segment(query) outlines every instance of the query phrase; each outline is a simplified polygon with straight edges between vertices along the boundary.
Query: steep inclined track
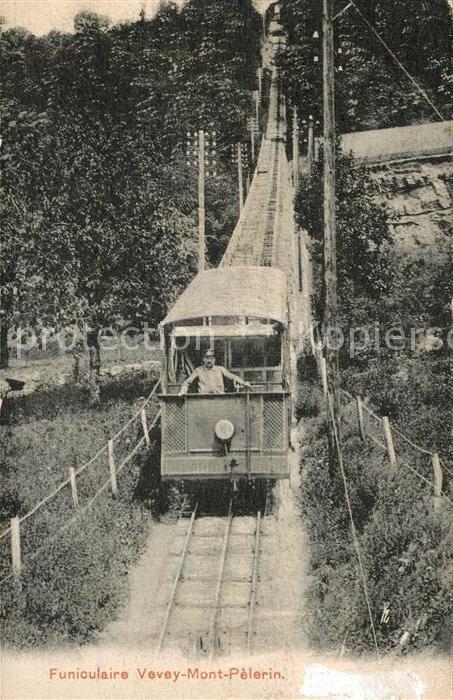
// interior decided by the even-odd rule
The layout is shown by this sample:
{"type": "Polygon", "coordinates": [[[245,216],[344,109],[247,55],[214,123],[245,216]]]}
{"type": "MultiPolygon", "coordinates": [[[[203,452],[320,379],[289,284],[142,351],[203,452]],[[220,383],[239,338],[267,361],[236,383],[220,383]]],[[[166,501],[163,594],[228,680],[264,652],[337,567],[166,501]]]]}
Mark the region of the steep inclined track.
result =
{"type": "Polygon", "coordinates": [[[301,622],[304,615],[304,591],[307,584],[305,571],[307,548],[295,494],[287,482],[279,482],[272,491],[272,509],[263,508],[261,514],[239,515],[233,510],[227,538],[228,515],[214,517],[195,514],[190,528],[191,517],[183,517],[176,521],[169,518],[153,525],[145,552],[130,574],[130,599],[118,618],[100,635],[99,642],[108,648],[131,649],[136,648],[145,649],[159,657],[161,662],[167,658],[201,658],[207,662],[222,657],[245,659],[250,655],[305,648],[306,643],[301,622]],[[183,558],[186,540],[188,544],[183,558]]]}
{"type": "Polygon", "coordinates": [[[229,515],[222,517],[196,517],[196,508],[190,517],[180,520],[180,531],[170,555],[178,560],[175,574],[169,591],[165,613],[156,646],[157,656],[167,649],[180,648],[190,654],[204,655],[212,659],[219,654],[230,653],[235,650],[249,653],[253,650],[255,631],[255,609],[259,579],[259,566],[262,517],[259,511],[256,516],[234,516],[232,503],[230,503],[229,515]]]}
{"type": "MultiPolygon", "coordinates": [[[[300,552],[300,523],[294,501],[289,492],[289,486],[279,485],[279,514],[257,513],[253,516],[236,515],[231,501],[228,516],[199,516],[196,507],[189,517],[181,518],[175,526],[176,532],[165,569],[161,573],[160,590],[153,603],[154,617],[151,634],[151,642],[158,656],[174,652],[213,659],[217,656],[248,653],[283,647],[291,648],[300,642],[300,587],[303,579],[300,552]]],[[[239,220],[220,266],[275,266],[287,272],[288,292],[294,291],[297,260],[293,214],[293,191],[285,148],[285,108],[278,91],[275,69],[271,83],[268,120],[251,186],[239,220]]]]}
{"type": "Polygon", "coordinates": [[[285,150],[285,130],[284,111],[277,85],[275,72],[271,82],[268,122],[266,132],[263,138],[257,163],[252,182],[242,213],[220,266],[232,266],[251,265],[280,267],[293,274],[291,262],[292,256],[288,254],[292,247],[291,232],[282,225],[281,211],[289,173],[285,150]]]}
{"type": "MultiPolygon", "coordinates": [[[[216,517],[200,516],[195,509],[188,518],[182,518],[176,526],[177,534],[174,540],[155,608],[157,615],[153,626],[152,641],[157,656],[176,651],[209,659],[226,654],[249,654],[293,638],[298,639],[297,607],[286,598],[291,586],[283,586],[280,579],[275,580],[275,563],[282,557],[278,533],[286,539],[288,533],[284,526],[280,527],[273,516],[258,512],[255,516],[236,515],[231,501],[228,515],[216,517]]],[[[292,212],[293,193],[285,149],[284,109],[281,105],[274,71],[270,93],[268,124],[262,143],[252,183],[241,216],[220,266],[254,265],[279,267],[287,271],[288,287],[294,283],[294,267],[297,257],[294,251],[295,239],[292,212]]],[[[280,563],[280,570],[293,571],[284,555],[280,563]]]]}

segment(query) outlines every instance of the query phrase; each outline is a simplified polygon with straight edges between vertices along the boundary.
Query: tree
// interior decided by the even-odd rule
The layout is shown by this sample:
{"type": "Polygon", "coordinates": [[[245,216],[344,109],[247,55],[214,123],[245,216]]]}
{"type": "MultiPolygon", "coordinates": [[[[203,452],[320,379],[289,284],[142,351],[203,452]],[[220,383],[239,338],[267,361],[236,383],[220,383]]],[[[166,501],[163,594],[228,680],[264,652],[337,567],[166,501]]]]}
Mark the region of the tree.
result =
{"type": "MultiPolygon", "coordinates": [[[[340,307],[346,315],[361,296],[376,301],[389,289],[391,281],[388,252],[392,241],[387,221],[387,214],[384,208],[373,200],[374,193],[372,183],[365,167],[358,164],[351,155],[345,155],[337,148],[336,178],[337,238],[338,243],[337,252],[338,284],[340,307]]],[[[320,151],[320,158],[315,162],[312,175],[302,182],[295,203],[297,224],[302,228],[307,230],[312,242],[314,262],[322,269],[323,263],[323,159],[320,151]]]]}
{"type": "Polygon", "coordinates": [[[196,178],[183,159],[187,129],[210,128],[217,130],[221,177],[217,183],[206,182],[208,252],[217,262],[234,225],[236,203],[232,169],[228,162],[230,142],[243,137],[251,107],[250,90],[254,85],[261,21],[249,0],[233,4],[214,0],[206,5],[192,0],[181,9],[167,3],[151,21],[145,20],[109,28],[107,19],[88,11],[76,15],[74,36],[53,32],[41,39],[21,30],[6,31],[0,39],[0,67],[4,76],[3,112],[7,121],[4,131],[2,198],[7,230],[3,260],[4,304],[9,325],[44,320],[60,326],[74,321],[95,326],[108,325],[120,316],[157,324],[170,303],[194,273],[193,241],[196,229],[196,178]]]}
{"type": "MultiPolygon", "coordinates": [[[[342,49],[342,73],[337,73],[336,88],[336,110],[339,130],[343,132],[405,125],[416,122],[438,120],[438,116],[409,79],[395,60],[355,9],[351,7],[334,22],[338,48],[342,49]]],[[[447,0],[435,0],[429,3],[416,0],[402,0],[396,3],[391,0],[357,0],[356,5],[366,19],[376,30],[392,52],[427,93],[434,104],[447,115],[452,110],[453,92],[449,66],[451,11],[447,0]]],[[[320,63],[314,63],[314,54],[320,55],[320,42],[312,38],[313,32],[321,32],[320,2],[316,0],[282,0],[280,17],[288,37],[287,47],[277,58],[286,94],[299,109],[299,114],[306,117],[310,113],[321,119],[320,98],[322,93],[320,63]]]]}
{"type": "Polygon", "coordinates": [[[76,33],[95,32],[106,31],[111,23],[107,16],[100,15],[95,12],[83,10],[76,14],[74,18],[74,29],[76,33]]]}

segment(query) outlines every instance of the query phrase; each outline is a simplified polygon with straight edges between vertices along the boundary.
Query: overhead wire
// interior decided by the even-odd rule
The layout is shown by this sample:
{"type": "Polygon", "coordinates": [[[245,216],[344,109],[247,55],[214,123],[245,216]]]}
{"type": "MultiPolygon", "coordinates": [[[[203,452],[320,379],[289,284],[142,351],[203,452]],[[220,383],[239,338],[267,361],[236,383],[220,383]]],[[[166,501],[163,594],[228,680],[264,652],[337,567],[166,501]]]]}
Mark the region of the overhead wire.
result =
{"type": "Polygon", "coordinates": [[[349,3],[354,7],[357,12],[366,24],[375,35],[401,69],[436,113],[442,121],[446,122],[446,119],[437,107],[431,100],[426,92],[407,70],[375,28],[363,14],[353,0],[349,3]]]}
{"type": "Polygon", "coordinates": [[[356,551],[365,599],[377,657],[380,658],[379,650],[374,622],[368,590],[366,578],[361,555],[360,545],[354,520],[347,481],[343,462],[343,458],[339,441],[338,432],[335,419],[331,394],[328,392],[328,399],[329,413],[333,428],[335,445],[345,493],[345,497],[350,521],[354,544],[356,551]]]}
{"type": "Polygon", "coordinates": [[[450,476],[453,476],[453,470],[448,466],[446,464],[442,459],[439,459],[439,460],[441,464],[445,469],[450,476]]]}
{"type": "Polygon", "coordinates": [[[352,2],[348,2],[348,4],[333,17],[333,21],[334,21],[341,16],[352,6],[352,2]]]}

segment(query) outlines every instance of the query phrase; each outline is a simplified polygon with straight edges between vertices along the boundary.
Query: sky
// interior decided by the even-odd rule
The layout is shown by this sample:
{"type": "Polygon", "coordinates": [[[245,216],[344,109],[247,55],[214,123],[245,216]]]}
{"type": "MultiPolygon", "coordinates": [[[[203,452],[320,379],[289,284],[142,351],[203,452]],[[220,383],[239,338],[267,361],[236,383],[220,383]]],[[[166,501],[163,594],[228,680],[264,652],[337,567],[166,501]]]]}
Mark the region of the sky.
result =
{"type": "MultiPolygon", "coordinates": [[[[25,27],[37,35],[42,35],[53,29],[69,32],[73,31],[73,17],[81,10],[93,10],[102,15],[106,15],[115,23],[122,20],[131,19],[138,19],[139,13],[144,3],[147,16],[151,17],[155,12],[159,4],[159,0],[0,0],[0,14],[6,19],[3,25],[4,29],[17,26],[25,27]]],[[[263,9],[270,4],[270,0],[253,0],[257,9],[263,9]]],[[[177,0],[179,4],[183,0],[177,0]]]]}

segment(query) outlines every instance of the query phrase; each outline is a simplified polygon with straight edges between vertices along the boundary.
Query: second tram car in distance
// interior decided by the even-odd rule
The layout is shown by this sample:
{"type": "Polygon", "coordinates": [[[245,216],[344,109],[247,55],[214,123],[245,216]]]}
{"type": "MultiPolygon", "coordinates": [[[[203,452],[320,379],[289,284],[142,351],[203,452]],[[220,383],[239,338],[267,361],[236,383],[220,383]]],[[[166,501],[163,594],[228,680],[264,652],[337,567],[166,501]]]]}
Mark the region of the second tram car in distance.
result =
{"type": "Polygon", "coordinates": [[[162,428],[161,474],[163,479],[194,479],[285,478],[289,476],[288,461],[290,423],[290,358],[288,332],[286,275],[282,270],[269,267],[234,266],[212,269],[198,274],[180,297],[161,324],[161,341],[163,352],[161,384],[162,428]],[[251,384],[251,388],[245,388],[227,377],[224,381],[224,393],[200,393],[196,379],[185,395],[180,395],[182,384],[201,363],[207,349],[214,351],[215,362],[251,384]]]}

